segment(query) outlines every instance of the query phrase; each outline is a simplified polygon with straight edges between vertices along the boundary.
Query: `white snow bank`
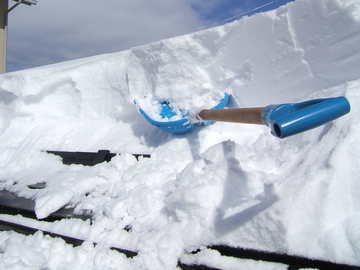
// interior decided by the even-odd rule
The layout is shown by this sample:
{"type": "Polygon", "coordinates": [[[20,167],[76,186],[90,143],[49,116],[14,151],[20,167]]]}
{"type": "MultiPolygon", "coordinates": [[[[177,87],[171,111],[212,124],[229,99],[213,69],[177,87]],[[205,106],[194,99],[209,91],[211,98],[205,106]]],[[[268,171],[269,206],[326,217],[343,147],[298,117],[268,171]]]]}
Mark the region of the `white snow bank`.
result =
{"type": "Polygon", "coordinates": [[[273,11],[245,18],[230,24],[186,36],[174,38],[132,49],[136,61],[129,68],[129,84],[131,92],[141,96],[152,94],[155,101],[172,101],[174,107],[189,110],[199,107],[217,105],[204,103],[207,95],[220,92],[217,98],[222,99],[224,92],[230,92],[235,98],[236,106],[260,106],[281,102],[296,101],[307,98],[315,92],[358,78],[360,54],[358,48],[360,44],[356,15],[355,4],[341,4],[337,1],[316,1],[312,3],[297,1],[273,11]]]}
{"type": "Polygon", "coordinates": [[[213,252],[204,251],[194,258],[185,253],[204,245],[219,244],[286,253],[344,263],[360,265],[360,233],[357,227],[360,216],[359,124],[357,120],[360,82],[360,8],[357,1],[323,0],[299,0],[273,11],[259,14],[219,27],[184,36],[161,41],[118,53],[99,56],[7,74],[0,76],[0,187],[35,200],[37,217],[42,218],[64,206],[75,206],[77,213],[92,212],[94,217],[93,223],[68,220],[47,224],[1,215],[2,219],[11,220],[100,243],[96,248],[88,244],[73,249],[59,240],[53,240],[40,234],[26,238],[13,233],[0,233],[0,265],[42,268],[72,265],[74,269],[89,268],[171,269],[176,267],[179,258],[185,262],[197,261],[225,269],[266,267],[280,269],[286,266],[223,258],[213,252]],[[231,94],[230,107],[264,106],[273,103],[292,102],[321,97],[345,95],[352,105],[351,113],[333,122],[308,132],[282,140],[273,137],[266,127],[223,123],[197,128],[191,133],[184,135],[167,134],[150,125],[137,111],[133,101],[147,96],[154,104],[168,100],[176,108],[190,111],[216,104],[225,91],[231,94]],[[41,150],[94,151],[106,149],[123,154],[113,158],[111,162],[89,167],[79,165],[63,166],[59,157],[47,154],[41,150]],[[136,258],[130,259],[105,249],[111,245],[140,252],[136,258]],[[151,158],[138,161],[128,153],[151,153],[151,158]],[[47,184],[43,190],[31,190],[26,186],[43,182],[47,184]],[[37,257],[26,248],[36,244],[37,257]],[[54,255],[52,245],[60,252],[54,255]],[[13,253],[16,248],[25,253],[13,253]]]}

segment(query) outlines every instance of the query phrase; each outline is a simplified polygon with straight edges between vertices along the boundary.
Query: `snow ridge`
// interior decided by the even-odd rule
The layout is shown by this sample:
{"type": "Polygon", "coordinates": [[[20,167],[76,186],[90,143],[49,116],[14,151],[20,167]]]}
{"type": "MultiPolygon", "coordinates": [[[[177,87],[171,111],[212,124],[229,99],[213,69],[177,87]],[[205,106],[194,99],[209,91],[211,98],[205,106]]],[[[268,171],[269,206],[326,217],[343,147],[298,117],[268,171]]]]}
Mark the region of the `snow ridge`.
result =
{"type": "MultiPolygon", "coordinates": [[[[66,220],[48,224],[7,216],[6,219],[41,226],[47,230],[100,243],[97,247],[86,244],[74,249],[58,239],[50,239],[40,233],[26,238],[11,232],[0,232],[0,264],[6,267],[15,266],[53,269],[70,265],[74,269],[122,268],[129,269],[175,269],[179,259],[191,260],[186,253],[205,245],[218,244],[285,253],[349,264],[360,265],[360,236],[358,228],[360,213],[359,124],[357,120],[360,82],[360,6],[356,0],[298,0],[276,10],[251,16],[222,26],[118,52],[11,73],[0,76],[0,187],[35,201],[37,217],[42,218],[65,206],[75,207],[77,213],[92,212],[94,221],[66,220]],[[272,136],[266,127],[225,123],[197,127],[192,133],[181,135],[167,134],[150,125],[137,111],[134,100],[149,97],[152,110],[159,102],[170,101],[174,108],[195,111],[217,104],[225,91],[231,94],[230,107],[248,107],[299,101],[307,99],[345,95],[352,105],[351,113],[333,122],[305,133],[281,140],[272,136]],[[97,152],[100,148],[123,154],[91,168],[79,165],[64,166],[59,157],[47,154],[42,150],[79,151],[97,152]],[[111,245],[140,252],[133,260],[108,250],[111,245]],[[136,160],[130,153],[150,153],[152,158],[136,160]],[[30,190],[27,185],[47,183],[43,190],[30,190]],[[20,252],[30,246],[38,252],[20,252]],[[54,254],[52,247],[62,252],[54,254]]],[[[268,269],[285,269],[284,265],[260,263],[225,258],[207,250],[200,259],[210,266],[226,269],[251,268],[268,269]]]]}

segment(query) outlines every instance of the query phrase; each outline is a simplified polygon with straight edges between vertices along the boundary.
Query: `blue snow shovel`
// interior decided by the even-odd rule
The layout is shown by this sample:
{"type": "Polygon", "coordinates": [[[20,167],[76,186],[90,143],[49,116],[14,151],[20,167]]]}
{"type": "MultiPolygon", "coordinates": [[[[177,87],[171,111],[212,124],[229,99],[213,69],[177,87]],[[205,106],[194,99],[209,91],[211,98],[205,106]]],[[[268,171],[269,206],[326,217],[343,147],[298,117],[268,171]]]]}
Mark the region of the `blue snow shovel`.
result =
{"type": "MultiPolygon", "coordinates": [[[[340,97],[310,100],[298,103],[292,103],[276,105],[269,105],[265,107],[246,108],[222,109],[218,107],[225,107],[228,100],[228,95],[226,94],[224,100],[217,106],[209,110],[202,110],[199,114],[197,124],[202,124],[206,121],[214,121],[255,124],[264,124],[270,127],[273,135],[279,138],[283,138],[300,133],[319,126],[336,119],[350,112],[350,105],[348,101],[345,97],[340,97]]],[[[165,131],[172,133],[186,133],[194,130],[194,124],[187,115],[183,115],[183,119],[171,121],[171,115],[175,113],[171,109],[169,103],[163,103],[161,115],[164,121],[157,121],[153,119],[140,108],[138,109],[150,123],[165,131]]]]}

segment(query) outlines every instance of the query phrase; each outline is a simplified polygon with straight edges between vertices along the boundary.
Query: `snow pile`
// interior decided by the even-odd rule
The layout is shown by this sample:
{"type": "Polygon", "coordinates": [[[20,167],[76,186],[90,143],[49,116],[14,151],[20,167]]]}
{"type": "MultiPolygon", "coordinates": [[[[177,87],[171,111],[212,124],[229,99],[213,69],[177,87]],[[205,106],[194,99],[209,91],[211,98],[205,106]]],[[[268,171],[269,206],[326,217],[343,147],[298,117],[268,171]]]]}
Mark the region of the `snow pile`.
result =
{"type": "Polygon", "coordinates": [[[342,263],[360,265],[360,185],[359,178],[360,144],[358,136],[360,127],[356,117],[359,113],[360,59],[360,8],[357,1],[323,0],[299,0],[273,11],[244,18],[230,24],[188,35],[161,41],[114,54],[110,54],[7,74],[0,76],[0,188],[34,200],[38,217],[43,218],[64,206],[75,206],[77,213],[93,213],[93,221],[65,220],[51,224],[2,215],[1,218],[100,243],[95,248],[87,242],[79,248],[72,248],[61,240],[45,237],[41,233],[26,237],[10,232],[0,232],[0,263],[5,267],[14,266],[55,269],[61,267],[76,269],[120,268],[139,269],[175,269],[179,259],[185,262],[199,261],[210,266],[226,269],[240,268],[285,269],[283,265],[238,260],[221,257],[217,252],[206,250],[193,257],[186,253],[204,245],[219,244],[292,254],[342,263]],[[295,102],[307,99],[345,95],[352,105],[351,113],[333,122],[305,133],[281,140],[273,137],[265,126],[218,123],[205,127],[196,127],[192,133],[181,135],[167,134],[150,125],[138,112],[133,101],[147,96],[153,104],[170,100],[175,108],[191,111],[216,104],[225,91],[231,94],[230,107],[264,106],[272,103],[295,102]],[[59,157],[48,154],[42,150],[94,151],[105,148],[121,154],[109,161],[89,168],[79,165],[64,166],[59,157]],[[140,251],[132,260],[107,248],[111,246],[140,251]],[[152,158],[136,159],[129,153],[150,153],[152,158]],[[28,189],[28,184],[47,183],[43,190],[28,189]]]}

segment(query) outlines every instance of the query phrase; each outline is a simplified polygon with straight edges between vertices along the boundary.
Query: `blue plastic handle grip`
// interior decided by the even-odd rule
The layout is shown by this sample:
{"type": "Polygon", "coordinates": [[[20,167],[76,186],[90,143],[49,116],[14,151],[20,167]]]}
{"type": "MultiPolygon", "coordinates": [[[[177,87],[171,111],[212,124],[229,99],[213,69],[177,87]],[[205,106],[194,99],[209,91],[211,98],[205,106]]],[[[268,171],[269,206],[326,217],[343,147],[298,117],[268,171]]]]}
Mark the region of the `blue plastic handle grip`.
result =
{"type": "Polygon", "coordinates": [[[283,138],[317,127],[342,116],[350,112],[350,105],[348,101],[345,97],[337,97],[335,98],[321,99],[311,100],[299,103],[276,105],[269,105],[263,109],[261,116],[263,123],[271,128],[271,132],[275,137],[283,138]]]}

